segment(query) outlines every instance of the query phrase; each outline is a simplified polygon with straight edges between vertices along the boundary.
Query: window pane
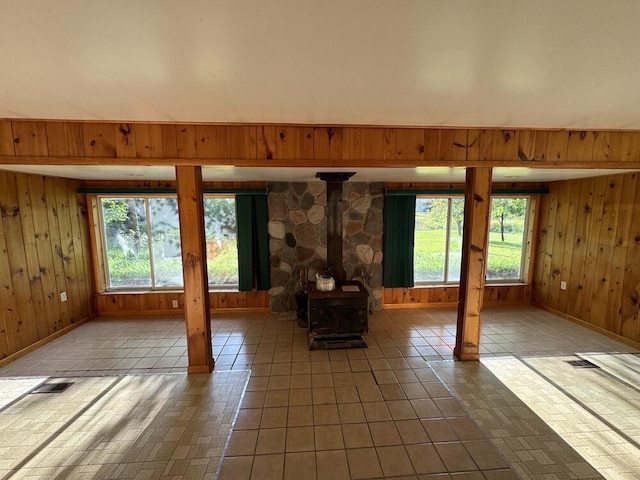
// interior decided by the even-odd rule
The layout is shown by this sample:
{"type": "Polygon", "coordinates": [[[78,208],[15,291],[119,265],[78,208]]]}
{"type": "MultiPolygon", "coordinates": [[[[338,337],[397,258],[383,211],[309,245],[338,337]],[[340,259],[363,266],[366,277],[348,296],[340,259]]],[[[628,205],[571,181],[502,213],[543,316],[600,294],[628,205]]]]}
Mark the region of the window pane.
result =
{"type": "Polygon", "coordinates": [[[464,212],[464,198],[451,198],[451,211],[449,237],[449,250],[447,282],[459,282],[460,278],[463,230],[464,212]]]}
{"type": "Polygon", "coordinates": [[[527,198],[506,198],[494,197],[491,203],[491,218],[486,276],[487,280],[521,280],[521,269],[527,202],[527,198]]]}
{"type": "Polygon", "coordinates": [[[238,258],[236,234],[236,218],[235,199],[231,197],[208,197],[204,199],[206,243],[209,286],[237,286],[239,282],[238,275],[238,258]]]}
{"type": "Polygon", "coordinates": [[[416,214],[414,260],[414,282],[425,282],[444,281],[444,276],[446,248],[446,234],[448,203],[448,199],[416,198],[416,214]]]}
{"type": "Polygon", "coordinates": [[[151,219],[151,227],[154,279],[156,287],[165,287],[172,286],[181,287],[183,283],[182,265],[180,243],[179,219],[176,198],[149,198],[149,207],[151,219]]]}
{"type": "Polygon", "coordinates": [[[140,198],[102,198],[101,201],[104,224],[106,255],[107,255],[109,287],[151,287],[151,271],[148,244],[145,205],[145,200],[140,198]]]}

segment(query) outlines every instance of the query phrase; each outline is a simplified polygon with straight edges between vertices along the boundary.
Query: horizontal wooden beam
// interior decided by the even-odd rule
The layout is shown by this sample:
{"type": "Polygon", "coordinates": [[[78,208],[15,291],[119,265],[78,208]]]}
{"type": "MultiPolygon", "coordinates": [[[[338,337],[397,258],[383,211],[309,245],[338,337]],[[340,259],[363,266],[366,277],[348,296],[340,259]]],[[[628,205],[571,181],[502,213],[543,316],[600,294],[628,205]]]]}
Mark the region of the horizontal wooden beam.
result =
{"type": "Polygon", "coordinates": [[[289,167],[294,166],[325,167],[371,167],[464,166],[475,167],[520,166],[547,168],[640,168],[640,131],[607,131],[456,128],[427,128],[293,125],[228,125],[31,121],[27,120],[0,120],[0,163],[30,165],[182,165],[187,166],[220,165],[289,167]]]}

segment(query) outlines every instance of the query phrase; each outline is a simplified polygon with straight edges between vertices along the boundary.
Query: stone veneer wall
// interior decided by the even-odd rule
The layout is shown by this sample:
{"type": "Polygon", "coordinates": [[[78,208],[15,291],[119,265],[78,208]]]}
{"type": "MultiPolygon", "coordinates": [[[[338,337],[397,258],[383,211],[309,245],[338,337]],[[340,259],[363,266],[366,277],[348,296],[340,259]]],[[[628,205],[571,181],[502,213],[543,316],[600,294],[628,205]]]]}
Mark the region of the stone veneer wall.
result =
{"type": "MultiPolygon", "coordinates": [[[[321,180],[307,183],[269,182],[268,187],[269,237],[271,289],[271,310],[275,312],[296,310],[295,293],[299,286],[299,277],[301,268],[308,268],[310,281],[326,267],[327,252],[326,183],[321,180]]],[[[347,279],[364,276],[364,282],[370,290],[371,307],[375,310],[382,308],[382,246],[384,185],[380,183],[343,182],[343,263],[347,279]]]]}

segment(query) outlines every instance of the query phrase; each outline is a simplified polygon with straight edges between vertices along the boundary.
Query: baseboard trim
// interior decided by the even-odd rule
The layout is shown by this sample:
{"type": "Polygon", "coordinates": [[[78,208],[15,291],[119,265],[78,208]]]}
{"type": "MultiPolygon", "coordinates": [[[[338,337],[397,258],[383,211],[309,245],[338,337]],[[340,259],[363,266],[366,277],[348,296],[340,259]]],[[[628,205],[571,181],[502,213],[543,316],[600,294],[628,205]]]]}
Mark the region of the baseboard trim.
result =
{"type": "MultiPolygon", "coordinates": [[[[422,309],[446,307],[455,307],[459,304],[456,302],[442,302],[438,303],[413,303],[391,304],[383,304],[382,309],[422,309]]],[[[513,301],[504,301],[484,302],[483,306],[506,306],[529,305],[530,302],[523,300],[517,300],[513,301]]]]}
{"type": "MultiPolygon", "coordinates": [[[[99,316],[142,316],[165,315],[184,315],[184,309],[178,308],[179,309],[146,310],[125,310],[103,311],[99,312],[99,316]]],[[[243,307],[239,308],[220,308],[210,309],[210,314],[231,313],[235,312],[240,313],[269,313],[270,311],[269,307],[243,307]]]]}

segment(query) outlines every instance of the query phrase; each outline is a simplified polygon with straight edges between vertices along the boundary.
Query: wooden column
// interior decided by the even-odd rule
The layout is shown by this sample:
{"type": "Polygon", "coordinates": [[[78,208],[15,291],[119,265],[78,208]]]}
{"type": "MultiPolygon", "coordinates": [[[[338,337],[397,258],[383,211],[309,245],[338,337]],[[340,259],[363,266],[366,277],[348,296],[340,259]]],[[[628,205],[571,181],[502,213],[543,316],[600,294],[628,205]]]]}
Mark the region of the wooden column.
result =
{"type": "Polygon", "coordinates": [[[184,300],[187,337],[188,361],[188,373],[208,373],[213,370],[214,364],[212,353],[208,283],[206,260],[206,252],[202,179],[201,166],[176,166],[176,177],[180,230],[184,285],[184,300]]]}
{"type": "Polygon", "coordinates": [[[485,278],[490,210],[490,199],[492,168],[467,168],[466,175],[462,257],[457,319],[456,344],[454,350],[454,354],[458,359],[466,361],[479,359],[479,350],[481,326],[481,315],[485,278]]]}

